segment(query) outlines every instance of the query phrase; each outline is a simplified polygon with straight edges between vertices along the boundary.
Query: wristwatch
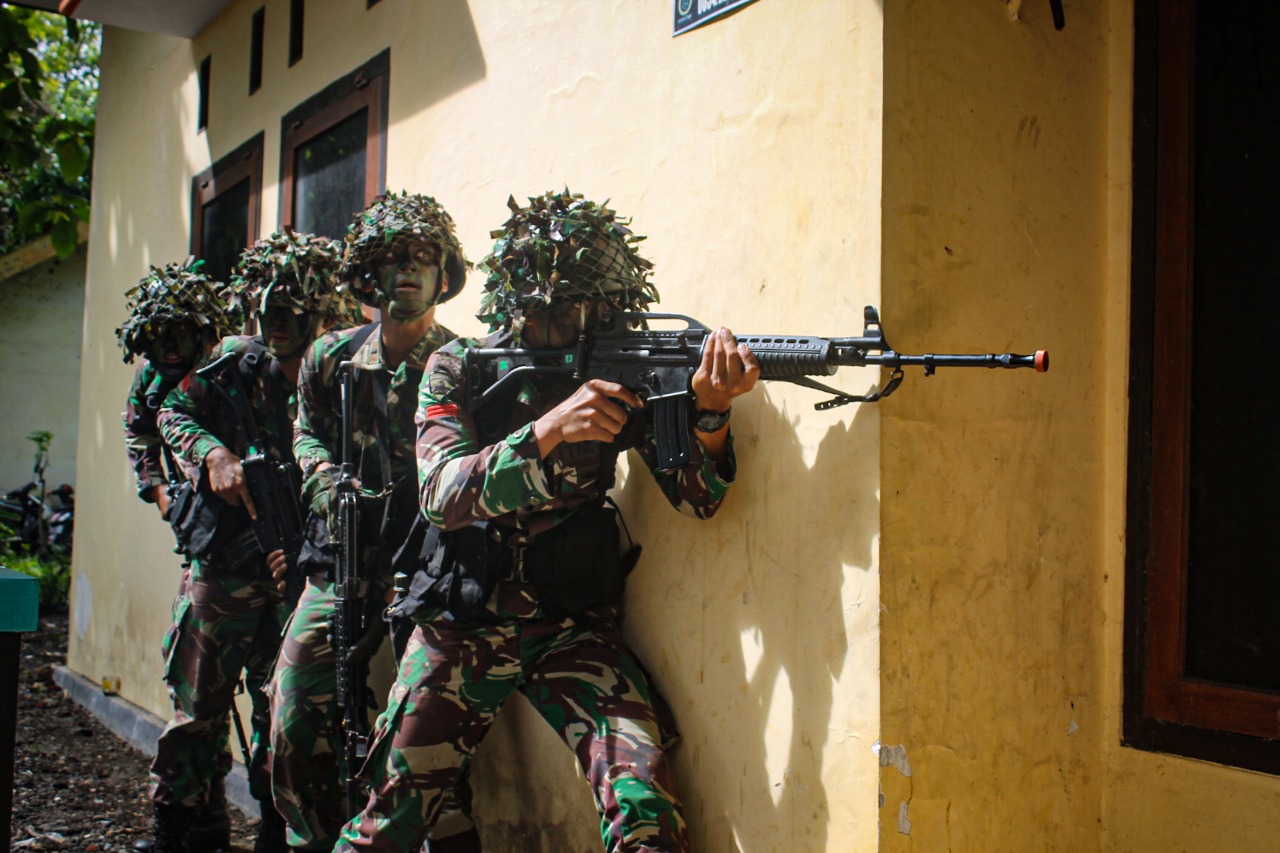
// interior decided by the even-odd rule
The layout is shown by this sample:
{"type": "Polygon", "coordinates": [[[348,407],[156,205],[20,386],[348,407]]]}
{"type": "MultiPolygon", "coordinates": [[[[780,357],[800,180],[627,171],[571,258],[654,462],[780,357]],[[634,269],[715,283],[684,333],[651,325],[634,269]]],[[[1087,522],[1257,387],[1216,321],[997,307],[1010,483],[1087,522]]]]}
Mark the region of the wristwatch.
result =
{"type": "Polygon", "coordinates": [[[722,412],[703,410],[697,410],[694,427],[698,432],[713,433],[719,431],[727,425],[730,419],[732,407],[722,412]]]}

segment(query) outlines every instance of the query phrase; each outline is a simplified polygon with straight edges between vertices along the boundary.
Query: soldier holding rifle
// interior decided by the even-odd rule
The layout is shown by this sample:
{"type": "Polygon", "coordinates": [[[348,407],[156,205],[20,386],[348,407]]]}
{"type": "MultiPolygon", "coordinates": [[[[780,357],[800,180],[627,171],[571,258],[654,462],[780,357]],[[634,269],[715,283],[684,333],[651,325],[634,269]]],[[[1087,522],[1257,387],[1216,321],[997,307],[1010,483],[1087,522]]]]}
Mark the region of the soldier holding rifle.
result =
{"type": "Polygon", "coordinates": [[[190,549],[193,559],[187,609],[175,617],[176,634],[166,671],[174,704],[174,717],[160,736],[152,768],[157,814],[155,851],[185,851],[189,816],[231,767],[223,749],[227,715],[242,676],[253,703],[253,744],[249,770],[251,792],[263,807],[256,852],[285,851],[283,822],[271,804],[266,756],[268,706],[261,688],[277,649],[286,607],[268,568],[268,552],[252,525],[267,512],[280,513],[288,508],[257,506],[264,496],[252,494],[244,469],[252,456],[278,466],[290,462],[297,371],[305,348],[334,323],[348,323],[358,315],[354,302],[334,287],[340,249],[332,240],[284,230],[246,249],[230,287],[232,303],[248,305],[262,329],[262,335],[225,337],[208,359],[211,363],[189,375],[166,399],[158,418],[162,435],[197,483],[190,503],[174,507],[175,532],[188,518],[201,521],[190,549]]]}
{"type": "MultiPolygon", "coordinates": [[[[432,197],[392,193],[380,198],[354,220],[347,236],[342,278],[364,304],[381,310],[380,322],[324,336],[306,355],[301,370],[294,450],[305,475],[304,494],[310,508],[307,585],[286,632],[271,686],[272,728],[272,781],[276,805],[288,822],[288,842],[296,850],[331,850],[342,824],[364,800],[356,778],[368,733],[368,662],[387,632],[381,618],[393,580],[392,558],[417,519],[414,411],[427,357],[455,335],[435,322],[435,306],[459,295],[464,285],[468,266],[449,214],[432,197]],[[339,486],[350,489],[354,507],[345,524],[339,524],[339,486]],[[340,483],[339,462],[347,461],[349,478],[340,483]],[[344,425],[344,378],[349,392],[344,425]]],[[[469,792],[430,838],[430,851],[479,851],[479,839],[466,813],[469,792]]]]}

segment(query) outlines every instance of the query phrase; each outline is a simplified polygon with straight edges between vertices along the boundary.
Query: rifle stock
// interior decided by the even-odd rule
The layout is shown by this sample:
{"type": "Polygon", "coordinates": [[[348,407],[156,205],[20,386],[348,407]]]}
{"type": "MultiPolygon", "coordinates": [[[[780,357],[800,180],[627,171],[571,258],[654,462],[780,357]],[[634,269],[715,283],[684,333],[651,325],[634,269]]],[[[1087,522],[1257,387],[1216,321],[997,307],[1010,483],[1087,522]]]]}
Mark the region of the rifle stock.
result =
{"type": "MultiPolygon", "coordinates": [[[[660,467],[666,471],[688,464],[691,458],[688,420],[692,402],[691,379],[701,363],[702,353],[712,330],[692,318],[676,313],[619,312],[610,328],[587,331],[571,349],[476,348],[465,351],[464,362],[471,411],[478,411],[499,397],[503,388],[530,374],[562,374],[581,381],[598,378],[622,384],[638,394],[653,411],[660,467]],[[684,328],[668,331],[650,329],[652,321],[684,322],[684,328]]],[[[1004,354],[902,354],[888,346],[875,307],[865,306],[863,335],[840,338],[771,334],[737,336],[737,342],[747,344],[759,360],[761,379],[790,382],[835,395],[814,405],[819,411],[850,403],[875,402],[893,393],[903,380],[903,366],[922,366],[927,376],[944,367],[1027,368],[1046,373],[1049,366],[1048,352],[1041,350],[1030,355],[1004,354]],[[810,377],[834,375],[840,367],[869,365],[892,369],[890,380],[883,389],[866,395],[851,395],[817,382],[810,377]]]]}

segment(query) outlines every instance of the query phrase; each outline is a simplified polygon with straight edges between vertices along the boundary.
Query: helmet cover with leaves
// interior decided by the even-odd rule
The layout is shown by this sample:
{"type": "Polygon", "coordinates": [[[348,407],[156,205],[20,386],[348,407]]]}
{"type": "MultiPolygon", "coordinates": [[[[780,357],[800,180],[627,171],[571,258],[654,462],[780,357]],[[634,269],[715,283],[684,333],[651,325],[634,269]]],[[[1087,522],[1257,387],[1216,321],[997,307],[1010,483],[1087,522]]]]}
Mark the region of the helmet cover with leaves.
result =
{"type": "Polygon", "coordinates": [[[221,338],[243,324],[244,315],[235,308],[228,305],[223,285],[208,278],[201,269],[205,262],[189,258],[180,263],[171,263],[161,267],[152,266],[149,273],[125,294],[128,317],[116,331],[119,346],[124,350],[124,363],[132,363],[134,356],[147,356],[150,342],[168,326],[188,322],[212,338],[221,338]]]}
{"type": "Polygon", "coordinates": [[[365,211],[358,215],[346,234],[342,273],[345,284],[351,288],[360,301],[371,306],[381,308],[389,299],[380,289],[374,269],[374,260],[403,241],[415,239],[434,245],[439,249],[443,268],[448,278],[450,288],[437,296],[436,303],[442,303],[456,296],[465,286],[467,270],[473,266],[465,257],[451,216],[433,197],[417,194],[389,192],[377,198],[365,211]]]}
{"type": "Polygon", "coordinates": [[[296,232],[287,227],[249,246],[242,254],[228,286],[230,304],[237,309],[259,316],[272,306],[285,306],[300,309],[321,319],[333,321],[341,327],[362,322],[358,304],[347,289],[339,285],[338,271],[341,263],[341,243],[328,238],[296,232]]]}
{"type": "Polygon", "coordinates": [[[636,247],[644,238],[630,232],[631,219],[622,219],[606,204],[599,204],[567,191],[549,192],[530,200],[523,208],[510,197],[507,202],[512,214],[502,228],[490,233],[496,240],[492,250],[478,265],[489,274],[477,317],[494,329],[512,330],[518,342],[528,312],[552,303],[582,299],[605,299],[621,310],[642,310],[660,297],[648,278],[653,264],[639,254],[636,247]]]}

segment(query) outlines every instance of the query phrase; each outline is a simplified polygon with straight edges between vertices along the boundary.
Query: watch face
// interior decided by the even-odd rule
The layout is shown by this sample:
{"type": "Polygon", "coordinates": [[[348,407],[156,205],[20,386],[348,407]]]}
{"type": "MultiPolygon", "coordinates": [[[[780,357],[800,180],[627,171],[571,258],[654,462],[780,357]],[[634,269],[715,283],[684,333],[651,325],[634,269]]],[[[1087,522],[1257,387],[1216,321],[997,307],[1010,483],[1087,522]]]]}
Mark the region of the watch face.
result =
{"type": "Polygon", "coordinates": [[[695,422],[695,429],[702,432],[716,432],[723,428],[729,421],[731,413],[731,408],[723,412],[701,411],[697,412],[697,418],[695,422]]]}

